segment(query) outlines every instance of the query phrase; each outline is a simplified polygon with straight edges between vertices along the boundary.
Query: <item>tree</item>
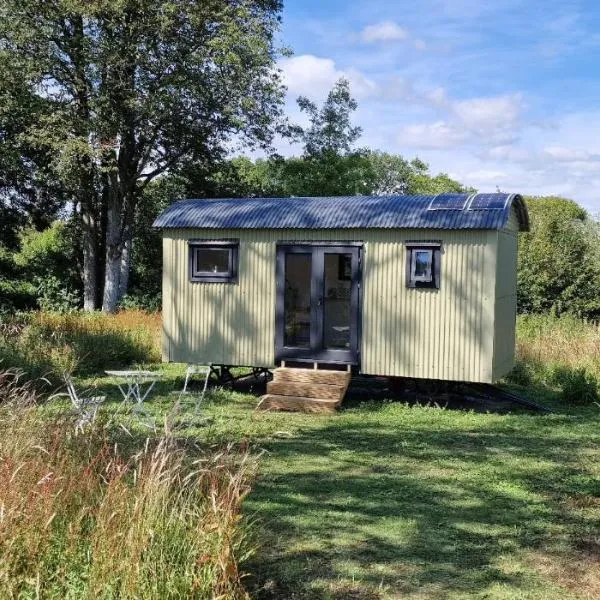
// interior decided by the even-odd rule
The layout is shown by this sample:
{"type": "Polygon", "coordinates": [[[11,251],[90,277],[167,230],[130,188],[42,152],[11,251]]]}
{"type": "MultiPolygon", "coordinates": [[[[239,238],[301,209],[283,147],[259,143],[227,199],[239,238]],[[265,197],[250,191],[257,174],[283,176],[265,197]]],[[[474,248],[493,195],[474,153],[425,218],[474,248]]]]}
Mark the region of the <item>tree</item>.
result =
{"type": "Polygon", "coordinates": [[[304,157],[319,157],[325,155],[344,155],[351,152],[353,144],[362,135],[362,129],[351,124],[351,114],[357,109],[358,105],[351,95],[349,81],[343,78],[337,81],[320,109],[306,97],[302,96],[298,98],[297,102],[301,112],[307,113],[311,125],[306,129],[296,126],[295,131],[297,136],[304,144],[304,157]]]}
{"type": "Polygon", "coordinates": [[[445,173],[440,173],[434,176],[429,171],[429,165],[416,157],[410,163],[411,172],[409,176],[408,190],[407,193],[416,194],[461,193],[475,191],[471,188],[466,187],[457,181],[452,179],[445,173]]]}
{"type": "Polygon", "coordinates": [[[71,196],[83,233],[84,305],[89,309],[96,307],[101,287],[103,310],[113,311],[127,287],[134,217],[145,187],[160,174],[175,172],[191,162],[209,163],[221,157],[231,136],[257,146],[268,147],[280,117],[283,92],[274,64],[277,55],[273,39],[279,22],[280,0],[209,0],[200,3],[194,0],[55,0],[40,3],[36,0],[0,0],[0,89],[10,89],[9,78],[25,82],[19,91],[20,105],[27,106],[21,138],[39,152],[53,155],[51,169],[71,196]],[[104,270],[104,286],[99,282],[104,270]]]}
{"type": "Polygon", "coordinates": [[[377,195],[396,194],[403,194],[412,193],[411,186],[413,174],[413,169],[410,162],[400,155],[395,155],[379,151],[374,151],[369,153],[369,160],[372,171],[372,183],[370,193],[377,195]]]}
{"type": "Polygon", "coordinates": [[[278,186],[286,195],[295,196],[351,195],[368,193],[371,178],[371,169],[366,150],[354,149],[354,144],[362,133],[361,128],[352,125],[351,115],[357,109],[357,102],[351,96],[349,82],[342,78],[333,86],[321,108],[304,96],[297,99],[301,111],[307,113],[309,120],[309,126],[305,128],[298,126],[292,127],[292,135],[303,144],[303,157],[271,161],[272,172],[278,180],[278,186]]]}
{"type": "Polygon", "coordinates": [[[600,316],[600,299],[598,292],[600,281],[600,261],[598,255],[599,237],[598,224],[590,219],[586,211],[572,200],[558,197],[529,197],[526,201],[530,216],[531,232],[520,235],[518,278],[518,304],[520,312],[551,312],[558,314],[568,312],[581,316],[593,318],[600,316]]]}

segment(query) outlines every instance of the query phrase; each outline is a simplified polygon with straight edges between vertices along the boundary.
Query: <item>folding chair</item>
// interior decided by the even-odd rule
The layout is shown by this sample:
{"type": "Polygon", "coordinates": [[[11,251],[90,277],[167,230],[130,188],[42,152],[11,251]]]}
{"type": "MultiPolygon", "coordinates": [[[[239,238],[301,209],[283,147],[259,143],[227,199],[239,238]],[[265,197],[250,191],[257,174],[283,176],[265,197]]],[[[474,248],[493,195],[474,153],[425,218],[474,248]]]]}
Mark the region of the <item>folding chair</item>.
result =
{"type": "Polygon", "coordinates": [[[49,400],[61,396],[68,396],[78,418],[75,425],[76,431],[83,432],[84,427],[92,423],[96,417],[99,407],[105,400],[107,396],[80,397],[75,388],[72,380],[69,375],[64,375],[67,392],[58,393],[49,397],[49,400]]]}
{"type": "Polygon", "coordinates": [[[204,375],[204,382],[202,390],[198,396],[195,409],[198,411],[203,400],[206,392],[211,371],[211,366],[188,365],[186,371],[185,379],[183,389],[178,393],[180,401],[182,395],[193,394],[187,390],[188,384],[191,378],[195,375],[204,375]]]}

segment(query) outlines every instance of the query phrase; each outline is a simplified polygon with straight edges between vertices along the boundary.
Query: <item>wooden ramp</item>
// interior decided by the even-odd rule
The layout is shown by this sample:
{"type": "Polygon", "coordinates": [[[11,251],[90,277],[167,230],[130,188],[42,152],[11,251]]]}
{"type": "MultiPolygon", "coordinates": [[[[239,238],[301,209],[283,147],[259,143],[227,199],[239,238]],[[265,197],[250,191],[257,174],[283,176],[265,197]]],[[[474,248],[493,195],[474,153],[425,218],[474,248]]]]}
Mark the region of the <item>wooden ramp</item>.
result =
{"type": "Polygon", "coordinates": [[[282,367],[274,370],[274,379],[267,384],[267,393],[262,397],[258,406],[259,410],[282,410],[308,412],[335,412],[336,408],[341,404],[350,381],[351,373],[342,371],[282,367]]]}

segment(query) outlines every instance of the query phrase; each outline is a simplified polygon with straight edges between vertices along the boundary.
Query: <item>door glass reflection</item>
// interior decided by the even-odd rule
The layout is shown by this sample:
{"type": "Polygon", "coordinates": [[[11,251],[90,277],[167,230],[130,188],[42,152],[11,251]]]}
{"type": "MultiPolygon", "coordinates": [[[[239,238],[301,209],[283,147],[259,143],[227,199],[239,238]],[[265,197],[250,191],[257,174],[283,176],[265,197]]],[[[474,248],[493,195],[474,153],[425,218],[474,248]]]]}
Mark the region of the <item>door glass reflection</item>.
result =
{"type": "Polygon", "coordinates": [[[299,254],[291,253],[286,255],[285,262],[285,282],[284,305],[285,322],[284,345],[294,347],[310,347],[311,294],[311,272],[312,258],[311,254],[299,254]]]}
{"type": "Polygon", "coordinates": [[[323,320],[324,342],[325,348],[340,349],[346,349],[350,347],[351,317],[351,290],[352,268],[352,254],[330,254],[326,253],[324,261],[324,311],[323,320]]]}

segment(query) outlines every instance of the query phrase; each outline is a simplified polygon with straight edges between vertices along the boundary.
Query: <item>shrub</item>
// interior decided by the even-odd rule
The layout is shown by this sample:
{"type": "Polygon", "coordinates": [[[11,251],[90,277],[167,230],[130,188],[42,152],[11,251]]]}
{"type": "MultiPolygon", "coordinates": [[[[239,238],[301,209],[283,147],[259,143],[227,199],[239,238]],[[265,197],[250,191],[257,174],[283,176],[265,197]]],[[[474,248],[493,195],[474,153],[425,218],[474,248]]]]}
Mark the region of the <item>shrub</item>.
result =
{"type": "Polygon", "coordinates": [[[152,312],[156,312],[160,311],[162,304],[162,296],[160,292],[156,293],[148,293],[126,294],[122,299],[120,303],[120,308],[127,310],[134,310],[152,312]]]}
{"type": "Polygon", "coordinates": [[[250,552],[241,506],[256,471],[256,461],[244,450],[229,447],[201,452],[197,457],[168,437],[150,440],[125,456],[99,420],[85,435],[74,436],[71,424],[64,420],[41,418],[39,409],[28,407],[0,411],[0,597],[7,598],[95,598],[127,600],[137,598],[246,598],[237,562],[250,552]]]}
{"type": "Polygon", "coordinates": [[[570,404],[589,404],[598,400],[598,382],[595,376],[587,371],[585,367],[575,368],[575,369],[562,366],[557,366],[552,370],[551,381],[561,389],[561,399],[570,404]]]}
{"type": "Polygon", "coordinates": [[[36,277],[34,283],[37,293],[37,298],[39,306],[43,311],[66,312],[70,312],[74,311],[82,304],[81,295],[77,292],[64,286],[63,282],[55,276],[49,276],[45,277],[36,277]]]}

